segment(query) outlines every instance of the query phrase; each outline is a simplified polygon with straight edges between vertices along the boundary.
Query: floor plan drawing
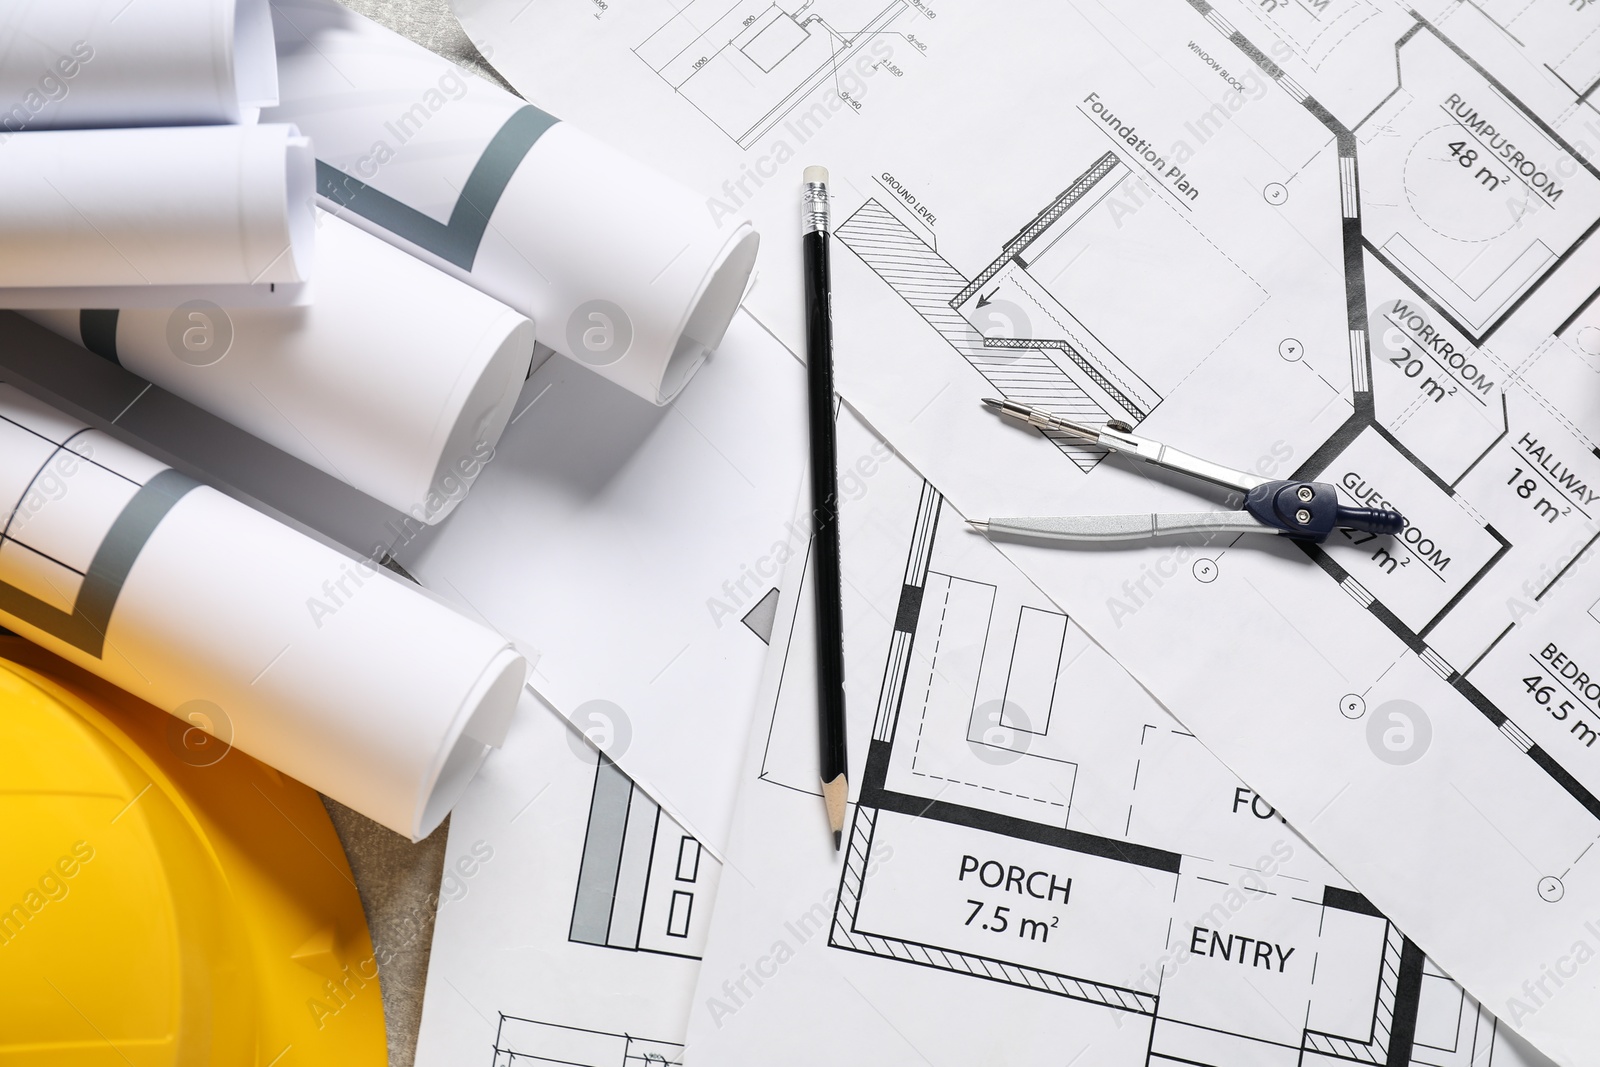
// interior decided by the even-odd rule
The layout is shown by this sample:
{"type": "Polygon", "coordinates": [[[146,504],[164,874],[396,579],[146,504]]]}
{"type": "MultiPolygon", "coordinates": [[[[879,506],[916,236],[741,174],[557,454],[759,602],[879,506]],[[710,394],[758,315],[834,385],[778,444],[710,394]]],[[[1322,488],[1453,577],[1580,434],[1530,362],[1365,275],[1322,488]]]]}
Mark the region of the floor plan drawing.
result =
{"type": "Polygon", "coordinates": [[[640,59],[743,149],[751,147],[829,82],[880,34],[887,32],[912,6],[908,0],[893,0],[872,12],[873,0],[793,0],[785,6],[765,0],[692,0],[634,49],[640,59]]]}
{"type": "MultiPolygon", "coordinates": [[[[885,989],[909,987],[922,1003],[953,1007],[988,986],[1034,1006],[1007,1019],[1053,1032],[1058,1059],[1028,1059],[1029,1035],[985,1036],[1009,1062],[1070,1062],[1076,1054],[1110,1067],[1384,1064],[1491,1067],[1538,1063],[1365,898],[1342,881],[1261,797],[1240,783],[994,548],[975,536],[938,490],[902,466],[878,475],[865,501],[844,511],[847,600],[848,677],[868,678],[850,692],[866,746],[839,879],[822,928],[796,951],[841,954],[825,964],[903,1033],[922,1034],[925,1018],[885,989]],[[866,644],[876,644],[878,669],[868,674],[866,644]]],[[[763,834],[814,811],[802,790],[806,734],[813,702],[809,569],[789,576],[775,642],[782,659],[768,671],[767,736],[754,746],[741,828],[763,834]]],[[[718,979],[778,937],[807,931],[817,909],[777,931],[725,901],[713,953],[702,973],[704,995],[690,1043],[697,1063],[739,1063],[754,1035],[721,1018],[719,1008],[744,1009],[718,979]]],[[[811,1018],[821,993],[776,979],[749,999],[791,997],[779,1010],[811,1018]]],[[[755,883],[786,876],[758,847],[740,852],[736,830],[734,860],[755,883]]],[[[963,1062],[937,1042],[911,1039],[930,1063],[963,1062]]],[[[842,444],[870,432],[848,415],[841,422],[842,444]]],[[[878,1063],[894,1060],[892,1047],[872,1046],[878,1063]]]]}
{"type": "MultiPolygon", "coordinates": [[[[1586,104],[1600,81],[1600,27],[1585,3],[1552,4],[1524,3],[1519,0],[1490,0],[1475,6],[1482,15],[1511,42],[1563,85],[1578,104],[1586,104]]],[[[1458,0],[1431,13],[1435,19],[1448,19],[1459,4],[1458,0]]]]}
{"type": "MultiPolygon", "coordinates": [[[[1172,944],[1174,921],[1213,908],[1210,885],[1228,885],[1229,864],[1199,860],[1198,839],[1164,824],[1163,797],[1203,794],[1216,776],[1189,734],[1168,724],[1140,723],[1138,746],[1094,752],[1083,741],[1082,678],[1062,678],[1064,665],[1091,652],[1081,632],[1068,642],[1069,618],[1045,608],[1004,604],[999,588],[934,571],[939,524],[960,526],[960,519],[929,489],[917,519],[929,535],[916,538],[900,618],[914,619],[905,651],[887,664],[831,937],[832,945],[1126,1010],[1151,1019],[1150,1064],[1330,1063],[1341,1059],[1380,1063],[1444,1063],[1443,1052],[1457,1053],[1462,1063],[1493,1064],[1495,1021],[1480,1009],[1466,1010],[1461,992],[1365,899],[1344,887],[1292,883],[1273,892],[1251,885],[1242,890],[1263,907],[1251,920],[1271,928],[1267,908],[1277,908],[1299,944],[1226,932],[1191,923],[1172,944]],[[868,877],[866,859],[882,841],[892,842],[898,855],[926,851],[931,866],[969,868],[972,895],[1046,902],[1038,918],[1019,918],[1013,945],[989,903],[972,901],[980,920],[940,937],[907,922],[904,906],[920,878],[868,877]],[[1050,946],[1091,945],[1089,930],[1109,908],[1127,908],[1132,897],[1145,913],[1142,933],[1131,928],[1129,950],[1148,959],[1187,946],[1198,965],[1161,973],[1160,985],[1125,984],[1126,957],[1050,946]],[[1004,674],[980,660],[955,667],[939,650],[957,626],[975,627],[986,654],[995,649],[1004,674]],[[1005,876],[999,859],[969,859],[974,825],[1006,841],[1005,876]],[[1087,811],[1106,812],[1108,835],[1073,828],[1073,800],[1087,811]],[[1062,923],[1075,894],[1092,895],[1078,929],[1062,923]],[[998,700],[1001,738],[977,735],[998,700]],[[1418,1020],[1453,1016],[1458,1026],[1418,1031],[1418,1020]],[[1268,1013],[1249,1003],[1263,992],[1274,1004],[1268,1013]],[[1234,1004],[1232,1018],[1218,1018],[1218,999],[1234,1004]],[[1098,797],[1077,789],[1080,768],[1086,785],[1106,792],[1098,797]],[[1287,981],[1297,949],[1304,970],[1287,981]],[[960,741],[934,749],[940,731],[960,741]],[[1105,766],[1079,766],[1109,756],[1105,766]],[[971,788],[986,794],[973,805],[971,788]],[[976,745],[994,746],[988,759],[976,745]]],[[[1236,787],[1225,817],[1235,820],[1244,806],[1236,787]]],[[[1219,828],[1206,835],[1207,854],[1227,833],[1219,828]]],[[[1251,819],[1265,807],[1251,795],[1251,819]]]]}
{"type": "MultiPolygon", "coordinates": [[[[1333,170],[1342,295],[1347,367],[1337,368],[1323,343],[1316,374],[1337,393],[1320,415],[1343,410],[1342,421],[1309,441],[1282,475],[1333,482],[1348,503],[1399,507],[1409,523],[1394,539],[1344,532],[1322,546],[1300,546],[1341,595],[1336,614],[1365,613],[1368,639],[1345,647],[1326,697],[1328,720],[1412,722],[1406,707],[1423,707],[1429,724],[1476,715],[1508,746],[1491,758],[1519,760],[1561,799],[1541,805],[1562,844],[1518,857],[1523,907],[1557,905],[1573,879],[1593,885],[1584,865],[1600,832],[1600,778],[1590,753],[1600,729],[1592,659],[1594,579],[1576,574],[1600,534],[1593,510],[1600,473],[1600,330],[1596,330],[1590,237],[1600,225],[1600,175],[1576,146],[1438,26],[1414,12],[1391,40],[1395,87],[1348,124],[1325,107],[1215,6],[1196,0],[1190,6],[1234,53],[1269,78],[1329,134],[1319,162],[1333,170]]],[[[840,242],[948,341],[952,330],[926,311],[928,287],[880,260],[887,231],[909,246],[912,231],[870,198],[839,229],[840,242]]],[[[1019,389],[968,356],[982,376],[965,394],[988,389],[1086,421],[1137,421],[1078,367],[1074,392],[1030,381],[1019,389]]],[[[1152,360],[1153,344],[1124,344],[1126,375],[1158,383],[1163,424],[1184,426],[1182,376],[1152,360]]],[[[1012,557],[1052,589],[1078,589],[1091,562],[1021,547],[1012,557]]],[[[1238,558],[1229,545],[1209,550],[1211,572],[1184,600],[1165,597],[1173,621],[1219,610],[1217,572],[1238,558]]],[[[1134,305],[1108,288],[1062,285],[1064,310],[1136,320],[1134,305]]],[[[1141,582],[1137,590],[1106,588],[1091,632],[1116,631],[1153,591],[1141,582]]],[[[885,416],[881,398],[846,386],[845,391],[897,442],[901,420],[885,416]]],[[[1091,181],[1113,155],[1124,168],[1139,164],[1138,148],[1091,156],[1075,183],[1091,181]]],[[[1319,334],[1295,329],[1278,350],[1282,360],[1312,362],[1303,338],[1319,334]]],[[[1197,290],[1224,308],[1250,310],[1220,282],[1197,290]]],[[[1108,230],[1096,248],[1112,259],[1130,235],[1108,230]]],[[[1159,649],[1176,635],[1146,624],[1144,643],[1159,649]]],[[[1038,264],[1023,254],[1006,258],[1004,270],[1033,272],[1038,264]]],[[[914,446],[907,449],[927,471],[951,469],[914,446]]],[[[1134,219],[1179,213],[1168,196],[1134,219]]],[[[1259,604],[1261,580],[1245,578],[1244,596],[1259,604]]],[[[965,482],[964,506],[982,508],[982,495],[965,482]]],[[[1533,1002],[1514,994],[1504,1008],[1514,1015],[1533,1002]]],[[[1268,185],[1261,191],[1265,203],[1291,195],[1268,185]]],[[[1118,498],[1088,493],[1095,511],[1118,498]]],[[[1161,321],[1191,323],[1195,316],[1181,312],[1161,321]]]]}
{"type": "Polygon", "coordinates": [[[1240,4],[1241,24],[1250,26],[1247,33],[1264,44],[1269,40],[1281,41],[1291,54],[1305,63],[1310,70],[1318,70],[1352,34],[1379,15],[1379,5],[1368,0],[1268,0],[1262,3],[1240,4]]]}
{"type": "MultiPolygon", "coordinates": [[[[1089,421],[1124,421],[1144,436],[1263,477],[1331,482],[1345,503],[1398,509],[1409,521],[1397,537],[1336,536],[1320,546],[1256,537],[1062,549],[1015,541],[994,544],[1043,594],[995,637],[1069,660],[1075,632],[1108,653],[1230,770],[1280,811],[1347,881],[1514,1032],[1564,1064],[1583,1063],[1600,1043],[1600,968],[1573,965],[1600,952],[1600,712],[1595,548],[1600,530],[1600,109],[1600,5],[1452,0],[1164,0],[1145,17],[1099,0],[1023,1],[1004,7],[914,4],[881,39],[915,76],[870,83],[871,101],[798,142],[780,124],[740,153],[705,136],[705,119],[640,66],[633,49],[670,15],[662,8],[597,24],[570,62],[525,31],[501,37],[575,80],[559,102],[701,184],[710,210],[750,212],[768,243],[748,307],[777,336],[798,347],[794,168],[825,159],[833,176],[836,369],[840,395],[964,517],[1190,512],[1191,492],[1132,460],[1097,455],[999,420],[978,401],[1007,394],[1089,421]]],[[[1095,809],[1094,760],[1060,756],[1055,731],[1073,718],[1034,669],[981,671],[985,707],[941,734],[939,705],[919,706],[921,749],[900,718],[880,788],[926,802],[933,788],[983,795],[1014,819],[1034,809],[1067,815],[1064,828],[1109,838],[1118,819],[1095,809]],[[1008,729],[1029,742],[1002,784],[985,760],[1008,729]]],[[[942,940],[874,911],[873,886],[864,869],[858,923],[892,952],[916,943],[972,957],[983,918],[942,940]]],[[[980,573],[934,565],[923,597],[951,607],[950,628],[1000,599],[980,573]]],[[[766,785],[806,786],[779,733],[770,738],[760,773],[766,785]]],[[[1305,1021],[1273,1032],[1268,1043],[1300,1051],[1349,1028],[1305,1021]]],[[[1110,989],[1133,985],[1086,962],[1070,970],[1011,960],[1110,989]]],[[[859,625],[894,629],[899,588],[877,597],[859,625]]],[[[921,1015],[909,1035],[937,1049],[960,1037],[921,1015]]],[[[758,996],[721,1019],[723,1035],[767,1016],[758,996]]],[[[896,820],[885,810],[869,837],[901,857],[896,820]]],[[[1001,1012],[1004,983],[977,981],[969,996],[1001,1012]]],[[[884,660],[853,667],[882,679],[884,660]]],[[[788,896],[791,920],[811,904],[788,896]]]]}
{"type": "MultiPolygon", "coordinates": [[[[1507,715],[1471,684],[1451,653],[1434,650],[1425,640],[1452,610],[1461,618],[1483,619],[1459,608],[1463,599],[1516,545],[1464,493],[1461,484],[1490,455],[1518,461],[1505,480],[1535,514],[1519,541],[1524,555],[1543,556],[1559,542],[1558,526],[1593,525],[1600,448],[1568,419],[1549,427],[1553,395],[1582,391],[1594,370],[1574,343],[1553,338],[1514,367],[1499,363],[1484,343],[1600,224],[1600,174],[1432,26],[1418,18],[1394,45],[1399,84],[1357,127],[1348,128],[1296,85],[1288,89],[1330,131],[1339,169],[1350,352],[1345,422],[1300,469],[1304,477],[1333,475],[1352,503],[1401,500],[1412,522],[1394,541],[1347,533],[1311,552],[1326,572],[1498,726],[1507,715]],[[1544,148],[1541,163],[1494,164],[1489,148],[1512,138],[1544,148]]],[[[870,198],[839,227],[838,238],[965,357],[998,394],[1091,423],[1114,419],[1137,426],[1160,402],[1142,376],[1176,383],[1188,367],[1151,365],[1149,337],[1117,346],[1140,355],[1130,367],[1080,339],[1099,337],[1075,323],[1070,306],[1136,328],[1138,319],[1117,307],[1110,282],[1100,291],[1064,280],[1064,301],[1045,320],[1063,339],[992,337],[944,309],[976,308],[986,286],[1042,310],[1037,286],[1005,282],[1061,274],[1046,258],[1065,254],[1069,267],[1087,258],[1093,248],[1055,252],[1090,213],[1100,211],[1113,221],[1098,235],[1100,248],[1147,241],[1172,260],[1177,246],[1170,233],[1146,239],[1123,220],[1157,217],[1171,230],[1169,200],[1151,196],[1161,210],[1136,212],[1114,192],[1138,161],[1112,150],[1101,155],[978,275],[945,300],[961,276],[883,205],[870,198]],[[1030,362],[1011,355],[1024,342],[1030,362]]],[[[1199,305],[1255,311],[1248,299],[1230,299],[1221,281],[1231,261],[1221,251],[1180,264],[1181,273],[1213,278],[1196,307],[1179,310],[1202,355],[1237,325],[1223,318],[1204,333],[1199,305]]],[[[1599,818],[1600,799],[1513,726],[1512,740],[1599,818]]],[[[1202,0],[1192,5],[1281,82],[1289,77],[1202,0]]],[[[1056,441],[1087,470],[1098,457],[1083,445],[1056,441]]],[[[1090,262],[1078,269],[1096,279],[1112,272],[1090,262]]],[[[1587,719],[1572,723],[1587,745],[1587,719]]]]}
{"type": "Polygon", "coordinates": [[[1362,245],[1373,257],[1409,279],[1436,313],[1476,348],[1527,293],[1585,238],[1600,217],[1600,175],[1481,68],[1477,68],[1431,25],[1419,22],[1395,45],[1399,84],[1390,96],[1352,131],[1359,145],[1362,245]]]}

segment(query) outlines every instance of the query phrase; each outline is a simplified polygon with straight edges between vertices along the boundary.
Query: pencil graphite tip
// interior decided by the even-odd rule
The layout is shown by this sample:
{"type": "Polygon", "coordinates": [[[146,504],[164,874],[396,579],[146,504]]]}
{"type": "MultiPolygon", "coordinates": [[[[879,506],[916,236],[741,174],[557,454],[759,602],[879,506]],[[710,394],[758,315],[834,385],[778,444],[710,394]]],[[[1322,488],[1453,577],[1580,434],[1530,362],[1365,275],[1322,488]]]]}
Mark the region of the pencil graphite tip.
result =
{"type": "Polygon", "coordinates": [[[848,796],[848,781],[843,772],[837,774],[831,779],[823,782],[823,794],[827,813],[829,828],[835,838],[837,848],[845,821],[848,796]]]}
{"type": "Polygon", "coordinates": [[[986,397],[981,399],[984,405],[992,410],[1004,410],[1004,402],[996,398],[986,397]]]}
{"type": "Polygon", "coordinates": [[[838,830],[833,831],[833,836],[836,852],[841,851],[842,849],[842,831],[838,830]]]}

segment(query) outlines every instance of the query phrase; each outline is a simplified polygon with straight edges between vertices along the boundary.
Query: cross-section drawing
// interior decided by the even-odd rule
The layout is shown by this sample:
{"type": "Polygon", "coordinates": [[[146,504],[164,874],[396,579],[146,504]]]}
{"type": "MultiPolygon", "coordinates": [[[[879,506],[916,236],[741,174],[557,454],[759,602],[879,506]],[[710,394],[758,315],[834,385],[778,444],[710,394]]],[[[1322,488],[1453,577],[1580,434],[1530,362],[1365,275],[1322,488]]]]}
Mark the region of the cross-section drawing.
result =
{"type": "MultiPolygon", "coordinates": [[[[1170,218],[1164,204],[1140,214],[1114,195],[1141,182],[1115,152],[1105,152],[1005,244],[998,256],[969,280],[895,214],[875,200],[869,200],[837,229],[838,238],[914,309],[1004,397],[1045,408],[1091,424],[1114,419],[1136,426],[1162,401],[1157,389],[1116,354],[1112,345],[1140,348],[1146,342],[1137,323],[1092,314],[1100,294],[1092,289],[1125,283],[1093,250],[1107,228],[1123,229],[1126,218],[1142,215],[1144,225],[1171,231],[1166,260],[1171,271],[1217,270],[1198,240],[1190,248],[1197,261],[1188,262],[1182,252],[1185,223],[1170,218]]],[[[1085,471],[1093,467],[1105,452],[1052,435],[1058,447],[1085,471]]],[[[1205,345],[1215,304],[1193,308],[1194,343],[1205,345]]]]}

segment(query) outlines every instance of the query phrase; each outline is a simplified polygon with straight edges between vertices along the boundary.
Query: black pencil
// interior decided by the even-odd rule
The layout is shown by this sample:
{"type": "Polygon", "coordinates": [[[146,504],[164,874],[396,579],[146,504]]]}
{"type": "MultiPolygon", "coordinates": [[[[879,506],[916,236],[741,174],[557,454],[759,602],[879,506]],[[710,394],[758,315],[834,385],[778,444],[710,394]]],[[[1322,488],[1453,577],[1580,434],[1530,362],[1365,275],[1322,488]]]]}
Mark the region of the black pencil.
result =
{"type": "Polygon", "coordinates": [[[812,504],[820,757],[820,774],[827,815],[837,851],[841,846],[848,791],[841,578],[829,247],[829,211],[826,168],[807,167],[804,174],[803,251],[812,504]]]}

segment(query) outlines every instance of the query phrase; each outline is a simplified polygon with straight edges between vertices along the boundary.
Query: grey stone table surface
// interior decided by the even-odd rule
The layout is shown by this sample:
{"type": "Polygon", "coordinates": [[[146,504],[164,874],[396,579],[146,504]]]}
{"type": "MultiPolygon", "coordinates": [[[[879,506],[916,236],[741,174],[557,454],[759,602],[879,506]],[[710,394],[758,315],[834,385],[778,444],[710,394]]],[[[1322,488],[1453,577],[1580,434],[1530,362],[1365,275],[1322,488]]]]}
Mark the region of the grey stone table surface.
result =
{"type": "MultiPolygon", "coordinates": [[[[380,967],[380,980],[391,1067],[413,1067],[439,885],[445,856],[448,820],[424,841],[415,844],[334,801],[323,798],[344,846],[359,890],[380,967]]],[[[461,65],[505,86],[467,37],[445,0],[340,0],[346,6],[381,23],[461,65]]]]}
{"type": "Polygon", "coordinates": [[[343,5],[376,21],[445,57],[505,87],[510,88],[489,65],[453,15],[447,0],[339,0],[343,5]]]}

